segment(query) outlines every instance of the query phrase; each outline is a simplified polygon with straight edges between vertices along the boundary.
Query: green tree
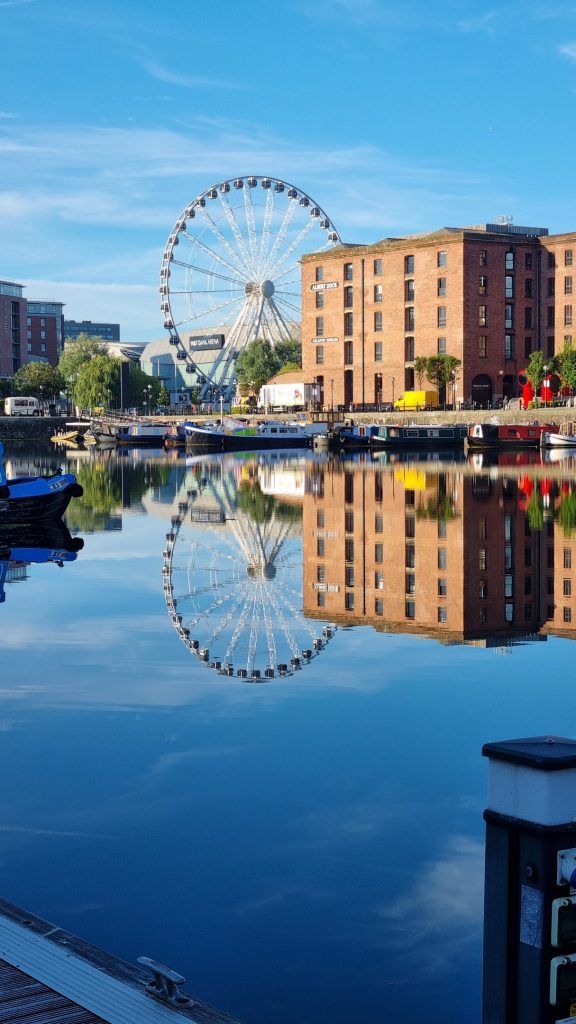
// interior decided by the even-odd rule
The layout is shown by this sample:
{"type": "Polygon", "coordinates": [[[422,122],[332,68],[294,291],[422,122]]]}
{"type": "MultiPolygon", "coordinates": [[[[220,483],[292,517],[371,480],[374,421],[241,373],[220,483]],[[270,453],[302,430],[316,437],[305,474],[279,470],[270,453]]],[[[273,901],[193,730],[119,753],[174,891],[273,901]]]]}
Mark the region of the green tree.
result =
{"type": "Polygon", "coordinates": [[[30,362],[20,367],[16,373],[13,380],[14,388],[18,394],[35,396],[42,401],[58,396],[65,386],[64,379],[60,371],[47,363],[39,362],[30,362]]]}
{"type": "Polygon", "coordinates": [[[558,365],[558,370],[563,384],[571,389],[572,393],[576,388],[576,351],[571,342],[566,342],[563,352],[556,357],[558,365]]]}
{"type": "Polygon", "coordinates": [[[551,361],[546,359],[542,350],[532,351],[526,370],[526,373],[534,390],[535,394],[539,393],[545,376],[544,366],[550,367],[551,361]]]}
{"type": "Polygon", "coordinates": [[[134,406],[148,406],[149,396],[148,389],[149,385],[152,389],[150,393],[150,406],[153,410],[158,403],[158,399],[162,384],[159,379],[148,375],[135,363],[131,363],[129,369],[129,385],[130,403],[134,406]]]}
{"type": "Polygon", "coordinates": [[[461,364],[460,360],[453,356],[447,355],[439,355],[430,357],[426,361],[426,377],[429,382],[435,385],[439,396],[443,396],[442,400],[445,401],[446,388],[449,384],[453,384],[456,378],[457,371],[461,364]]]}
{"type": "Polygon", "coordinates": [[[261,386],[277,373],[280,367],[277,355],[269,341],[262,339],[254,339],[246,347],[236,360],[236,373],[241,394],[246,395],[251,391],[258,392],[261,386]]]}
{"type": "Polygon", "coordinates": [[[75,339],[68,339],[63,352],[59,358],[58,368],[65,381],[65,389],[70,398],[73,398],[75,385],[80,371],[83,366],[96,356],[102,355],[107,356],[107,345],[101,337],[93,337],[83,332],[75,339]]]}
{"type": "Polygon", "coordinates": [[[294,362],[290,362],[285,364],[279,369],[275,375],[276,377],[280,374],[297,371],[301,369],[300,363],[294,362]]]}
{"type": "Polygon", "coordinates": [[[422,389],[423,380],[426,375],[427,370],[428,358],[424,356],[417,356],[414,361],[414,370],[419,389],[422,389]]]}
{"type": "Polygon", "coordinates": [[[274,352],[277,358],[280,368],[283,369],[289,365],[292,367],[295,363],[295,368],[301,368],[302,364],[302,347],[301,342],[295,339],[288,339],[290,340],[277,342],[274,346],[274,352]]]}
{"type": "Polygon", "coordinates": [[[91,409],[98,406],[107,406],[118,405],[118,400],[120,377],[120,360],[101,354],[94,357],[80,368],[72,393],[75,404],[83,409],[91,409]]]}
{"type": "Polygon", "coordinates": [[[425,376],[428,382],[434,385],[439,394],[442,388],[443,382],[443,356],[432,356],[427,359],[426,364],[425,376]]]}
{"type": "Polygon", "coordinates": [[[168,406],[170,403],[170,398],[168,390],[165,384],[163,384],[160,389],[158,396],[158,401],[159,405],[164,406],[168,406]]]}

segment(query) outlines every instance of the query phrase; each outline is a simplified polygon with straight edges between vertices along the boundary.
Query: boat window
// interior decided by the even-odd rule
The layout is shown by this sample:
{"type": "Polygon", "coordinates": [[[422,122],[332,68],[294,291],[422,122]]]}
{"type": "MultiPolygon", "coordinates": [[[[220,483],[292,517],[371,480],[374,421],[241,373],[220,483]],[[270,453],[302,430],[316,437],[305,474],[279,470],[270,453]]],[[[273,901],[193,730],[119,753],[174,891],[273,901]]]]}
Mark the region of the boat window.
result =
{"type": "Polygon", "coordinates": [[[406,437],[418,437],[419,433],[417,429],[415,429],[407,428],[405,434],[406,437]]]}

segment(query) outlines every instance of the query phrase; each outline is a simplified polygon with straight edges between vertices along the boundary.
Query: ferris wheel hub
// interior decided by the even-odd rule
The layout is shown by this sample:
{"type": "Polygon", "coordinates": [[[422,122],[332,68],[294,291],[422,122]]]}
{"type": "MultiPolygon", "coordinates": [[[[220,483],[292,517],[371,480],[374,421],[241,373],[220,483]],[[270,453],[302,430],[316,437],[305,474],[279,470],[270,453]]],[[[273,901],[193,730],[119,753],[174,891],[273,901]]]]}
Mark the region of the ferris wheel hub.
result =
{"type": "Polygon", "coordinates": [[[247,569],[247,575],[253,579],[262,579],[271,580],[275,578],[277,573],[275,565],[271,562],[253,562],[248,564],[247,569]]]}
{"type": "Polygon", "coordinates": [[[252,281],[247,282],[243,289],[246,296],[251,296],[260,294],[260,296],[267,299],[271,298],[275,291],[276,290],[273,281],[267,279],[259,283],[252,281]]]}

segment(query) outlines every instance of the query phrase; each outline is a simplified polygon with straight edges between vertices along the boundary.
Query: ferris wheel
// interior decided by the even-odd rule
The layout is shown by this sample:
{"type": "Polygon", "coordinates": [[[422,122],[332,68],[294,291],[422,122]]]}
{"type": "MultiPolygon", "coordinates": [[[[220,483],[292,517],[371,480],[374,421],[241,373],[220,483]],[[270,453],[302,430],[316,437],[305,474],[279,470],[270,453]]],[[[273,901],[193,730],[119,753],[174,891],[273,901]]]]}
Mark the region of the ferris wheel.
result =
{"type": "Polygon", "coordinates": [[[223,458],[223,477],[211,476],[208,489],[211,500],[200,502],[196,490],[190,491],[174,517],[163,554],[163,589],[168,612],[178,636],[198,661],[223,676],[232,676],[252,682],[265,682],[277,676],[291,675],[301,669],[320,653],[336,632],[335,625],[305,619],[302,610],[302,551],[301,540],[294,523],[273,512],[265,522],[255,520],[237,505],[233,459],[223,458]]]}
{"type": "Polygon", "coordinates": [[[163,255],[160,279],[161,311],[178,359],[184,361],[192,383],[197,383],[202,400],[216,396],[231,397],[235,388],[234,361],[251,340],[260,337],[273,343],[289,340],[300,332],[301,305],[300,258],[305,251],[321,251],[339,242],[339,234],[323,209],[302,190],[279,179],[254,175],[224,181],[199,194],[180,214],[169,236],[163,255]],[[208,370],[201,361],[201,351],[218,350],[208,370]]]}

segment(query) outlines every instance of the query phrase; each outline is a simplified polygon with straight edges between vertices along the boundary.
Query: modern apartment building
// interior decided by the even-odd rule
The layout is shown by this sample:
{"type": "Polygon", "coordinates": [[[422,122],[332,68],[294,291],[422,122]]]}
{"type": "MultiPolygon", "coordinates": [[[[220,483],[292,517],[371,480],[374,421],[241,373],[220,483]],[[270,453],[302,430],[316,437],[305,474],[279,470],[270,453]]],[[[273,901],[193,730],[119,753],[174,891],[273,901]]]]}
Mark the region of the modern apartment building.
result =
{"type": "Polygon", "coordinates": [[[45,300],[28,300],[26,304],[26,361],[48,361],[51,365],[56,366],[63,348],[64,330],[63,303],[53,300],[45,300]]]}
{"type": "Polygon", "coordinates": [[[302,338],[304,378],[318,384],[323,405],[350,408],[395,400],[404,390],[431,386],[416,379],[415,358],[444,354],[455,356],[462,364],[445,399],[449,404],[470,403],[486,407],[496,400],[518,395],[518,378],[533,350],[541,349],[549,358],[562,349],[566,339],[573,339],[573,260],[576,253],[576,232],[550,236],[546,228],[513,226],[509,221],[466,228],[444,228],[431,233],[383,240],[369,245],[341,245],[331,250],[302,257],[302,338]]]}
{"type": "Polygon", "coordinates": [[[66,339],[76,339],[81,332],[93,337],[100,337],[106,341],[120,341],[120,325],[116,323],[93,322],[89,320],[79,322],[74,320],[64,320],[64,334],[66,339]]]}
{"type": "Polygon", "coordinates": [[[26,300],[23,296],[23,285],[9,281],[0,281],[0,377],[11,377],[26,360],[25,350],[23,346],[26,335],[26,300]]]}
{"type": "Polygon", "coordinates": [[[23,296],[24,286],[18,283],[2,280],[0,284],[0,377],[11,377],[22,365],[32,361],[45,361],[56,366],[62,349],[64,334],[63,303],[51,299],[28,300],[23,296]]]}

